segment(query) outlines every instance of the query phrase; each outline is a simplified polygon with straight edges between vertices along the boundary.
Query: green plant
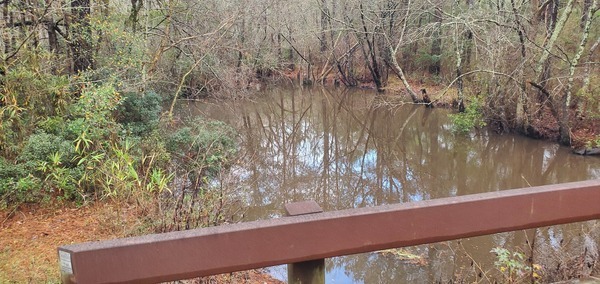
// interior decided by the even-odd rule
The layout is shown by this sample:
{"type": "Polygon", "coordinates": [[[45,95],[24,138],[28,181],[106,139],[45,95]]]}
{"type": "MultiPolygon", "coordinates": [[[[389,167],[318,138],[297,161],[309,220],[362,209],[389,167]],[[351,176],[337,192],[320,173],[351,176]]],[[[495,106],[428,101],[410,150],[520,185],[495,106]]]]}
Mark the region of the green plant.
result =
{"type": "Polygon", "coordinates": [[[39,121],[37,125],[39,129],[46,133],[57,135],[61,136],[64,135],[65,125],[65,121],[63,117],[59,116],[49,116],[40,121],[39,121]]]}
{"type": "Polygon", "coordinates": [[[121,123],[127,131],[136,136],[143,136],[147,135],[158,126],[161,109],[161,97],[154,92],[149,92],[145,94],[129,93],[124,96],[122,102],[117,109],[118,113],[117,118],[117,122],[121,123]]]}
{"type": "Polygon", "coordinates": [[[78,191],[80,190],[77,185],[77,176],[73,170],[73,169],[63,166],[63,158],[59,151],[50,156],[50,161],[44,161],[40,162],[38,169],[45,175],[44,184],[47,188],[56,189],[62,196],[62,198],[69,200],[75,200],[84,195],[78,191]]]}
{"type": "Polygon", "coordinates": [[[0,148],[6,156],[12,156],[18,154],[22,143],[35,129],[35,124],[46,117],[62,113],[71,96],[68,88],[70,83],[67,76],[55,75],[44,71],[42,67],[45,61],[50,54],[36,49],[36,52],[24,51],[22,59],[10,65],[10,68],[2,68],[2,73],[0,85],[0,148]]]}
{"type": "Polygon", "coordinates": [[[154,192],[161,193],[165,191],[172,193],[168,186],[171,181],[172,181],[174,177],[174,173],[166,174],[163,170],[154,168],[156,169],[152,169],[149,182],[146,185],[146,190],[150,192],[154,192]]]}
{"type": "Polygon", "coordinates": [[[0,180],[2,180],[17,177],[23,177],[27,175],[28,174],[26,169],[24,168],[23,164],[15,164],[10,162],[6,159],[5,158],[0,156],[0,180]]]}
{"type": "Polygon", "coordinates": [[[39,193],[40,184],[40,180],[36,177],[30,174],[30,175],[23,177],[18,179],[15,184],[15,188],[20,197],[19,199],[30,202],[35,200],[35,196],[39,193]]]}
{"type": "Polygon", "coordinates": [[[120,95],[116,90],[113,83],[109,81],[99,84],[86,83],[82,86],[80,98],[73,104],[69,108],[72,119],[67,121],[64,133],[65,138],[71,140],[75,155],[71,160],[73,164],[71,173],[76,174],[77,185],[80,195],[93,192],[98,196],[110,195],[118,189],[111,189],[113,178],[109,175],[120,168],[113,170],[109,168],[115,164],[113,146],[119,143],[120,139],[117,134],[121,131],[120,125],[116,122],[113,114],[121,101],[120,95]]]}
{"type": "Polygon", "coordinates": [[[186,127],[180,129],[168,137],[167,144],[167,150],[174,156],[179,158],[186,168],[200,175],[212,176],[229,164],[231,159],[237,151],[236,137],[237,133],[232,127],[220,121],[211,120],[202,118],[196,118],[186,127]]]}
{"type": "Polygon", "coordinates": [[[40,200],[41,194],[40,187],[41,189],[41,181],[36,177],[30,174],[23,177],[13,177],[0,180],[0,208],[10,204],[15,205],[25,202],[32,202],[40,200]]]}
{"type": "MultiPolygon", "coordinates": [[[[113,116],[113,113],[117,108],[121,101],[121,96],[116,90],[113,83],[106,82],[99,85],[91,84],[86,84],[82,87],[81,94],[77,102],[70,106],[70,114],[75,118],[69,122],[67,127],[69,134],[80,138],[83,134],[89,138],[97,148],[104,142],[108,143],[112,138],[116,138],[116,134],[120,129],[113,116]]],[[[73,136],[67,136],[69,139],[73,136]]]]}
{"type": "Polygon", "coordinates": [[[439,54],[430,54],[429,50],[425,51],[423,50],[419,50],[419,52],[415,60],[417,64],[423,66],[427,66],[441,61],[441,55],[439,54]]]}
{"type": "Polygon", "coordinates": [[[137,33],[126,30],[126,28],[123,24],[123,15],[119,13],[111,13],[107,16],[105,13],[91,14],[90,23],[94,38],[93,41],[98,41],[102,40],[102,44],[98,47],[98,55],[96,58],[98,65],[96,72],[104,72],[108,74],[118,74],[125,79],[132,77],[138,79],[146,59],[146,42],[143,40],[147,37],[141,33],[137,33]]]}
{"type": "Polygon", "coordinates": [[[497,259],[494,263],[496,267],[502,274],[506,283],[518,283],[522,281],[529,276],[533,276],[534,280],[538,278],[537,271],[539,271],[540,267],[536,265],[533,265],[535,271],[532,273],[532,268],[528,265],[524,255],[519,252],[511,252],[504,248],[497,247],[489,251],[496,255],[497,259]]]}
{"type": "Polygon", "coordinates": [[[156,129],[139,141],[139,150],[142,157],[142,166],[145,178],[150,174],[150,169],[155,168],[159,168],[164,169],[168,168],[171,162],[171,155],[167,148],[166,144],[167,142],[165,138],[156,129]]]}
{"type": "Polygon", "coordinates": [[[599,135],[592,139],[586,142],[586,148],[591,148],[600,147],[600,135],[599,135]]]}
{"type": "Polygon", "coordinates": [[[26,201],[28,197],[24,195],[29,189],[24,190],[24,182],[29,176],[28,172],[25,168],[23,164],[14,164],[0,156],[0,207],[4,207],[9,204],[14,203],[18,203],[26,201]],[[17,184],[21,180],[19,192],[17,188],[17,184]]]}
{"type": "Polygon", "coordinates": [[[472,100],[467,105],[465,111],[461,113],[451,114],[449,116],[453,124],[453,131],[459,133],[469,133],[472,129],[486,126],[486,121],[485,123],[484,117],[481,111],[482,109],[482,98],[478,97],[472,100]]]}
{"type": "Polygon", "coordinates": [[[61,157],[67,160],[74,156],[72,142],[56,135],[42,132],[31,135],[28,139],[20,154],[17,158],[17,161],[26,165],[31,170],[35,170],[38,166],[40,162],[47,161],[56,153],[60,153],[61,157]]]}

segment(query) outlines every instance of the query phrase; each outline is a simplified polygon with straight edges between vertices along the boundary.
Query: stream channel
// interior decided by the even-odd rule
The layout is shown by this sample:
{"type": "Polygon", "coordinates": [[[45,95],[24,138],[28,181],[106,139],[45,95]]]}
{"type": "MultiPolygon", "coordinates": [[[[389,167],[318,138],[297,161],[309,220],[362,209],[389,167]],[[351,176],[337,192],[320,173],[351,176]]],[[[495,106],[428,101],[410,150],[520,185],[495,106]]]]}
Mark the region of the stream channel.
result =
{"type": "MultiPolygon", "coordinates": [[[[498,135],[488,130],[475,130],[467,135],[454,134],[447,110],[400,103],[396,97],[393,107],[368,90],[321,89],[323,88],[273,88],[249,99],[222,101],[181,102],[178,114],[183,119],[200,115],[223,121],[235,127],[239,133],[241,157],[223,182],[234,191],[245,207],[243,221],[276,218],[284,215],[284,204],[297,201],[314,200],[326,211],[401,203],[517,188],[600,178],[600,158],[580,156],[571,153],[570,149],[551,142],[536,140],[513,134],[498,135]]],[[[575,256],[585,244],[600,238],[599,220],[538,229],[506,233],[413,247],[326,259],[326,283],[446,283],[453,280],[473,282],[489,276],[503,277],[494,263],[496,256],[490,251],[497,246],[528,255],[532,254],[527,245],[534,237],[537,248],[546,253],[536,254],[533,262],[545,265],[557,265],[559,256],[570,248],[575,256]]],[[[282,280],[286,279],[286,266],[268,268],[269,273],[282,280]]]]}

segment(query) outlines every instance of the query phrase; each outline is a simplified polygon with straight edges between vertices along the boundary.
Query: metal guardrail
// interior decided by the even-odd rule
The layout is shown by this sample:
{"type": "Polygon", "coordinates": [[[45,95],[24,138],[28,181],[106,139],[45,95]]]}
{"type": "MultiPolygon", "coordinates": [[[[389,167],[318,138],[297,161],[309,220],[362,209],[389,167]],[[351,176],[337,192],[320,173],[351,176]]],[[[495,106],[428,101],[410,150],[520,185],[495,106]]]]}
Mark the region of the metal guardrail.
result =
{"type": "Polygon", "coordinates": [[[176,232],[62,246],[58,248],[63,283],[153,283],[198,277],[284,264],[303,262],[344,255],[451,240],[517,230],[589,220],[600,219],[600,180],[585,181],[494,192],[400,204],[310,214],[176,232]]]}

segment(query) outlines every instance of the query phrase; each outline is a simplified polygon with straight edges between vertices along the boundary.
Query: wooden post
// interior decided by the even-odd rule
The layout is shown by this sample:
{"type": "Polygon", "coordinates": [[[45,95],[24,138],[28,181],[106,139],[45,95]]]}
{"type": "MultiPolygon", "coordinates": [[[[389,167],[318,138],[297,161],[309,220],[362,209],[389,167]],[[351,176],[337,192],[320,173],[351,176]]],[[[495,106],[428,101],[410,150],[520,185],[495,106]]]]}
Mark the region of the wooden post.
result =
{"type": "MultiPolygon", "coordinates": [[[[288,284],[325,284],[325,259],[314,260],[294,263],[287,265],[288,277],[288,284]]],[[[298,202],[287,204],[285,205],[285,209],[288,216],[294,216],[319,213],[323,212],[322,208],[314,201],[304,201],[302,202],[298,202]]]]}

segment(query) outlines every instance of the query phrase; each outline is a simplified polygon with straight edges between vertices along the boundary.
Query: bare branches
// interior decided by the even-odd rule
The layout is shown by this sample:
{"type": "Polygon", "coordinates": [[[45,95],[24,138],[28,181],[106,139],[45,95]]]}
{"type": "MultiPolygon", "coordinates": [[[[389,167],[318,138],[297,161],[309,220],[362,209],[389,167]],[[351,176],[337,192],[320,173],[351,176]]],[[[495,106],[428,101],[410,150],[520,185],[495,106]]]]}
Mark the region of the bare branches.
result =
{"type": "Polygon", "coordinates": [[[477,70],[473,70],[462,74],[453,80],[448,84],[447,85],[442,92],[442,93],[436,96],[437,98],[433,100],[436,101],[440,99],[445,96],[448,91],[460,78],[477,73],[487,73],[495,75],[497,75],[509,78],[512,81],[519,85],[522,85],[522,82],[510,75],[502,72],[491,70],[485,70],[479,69],[477,70]]]}
{"type": "Polygon", "coordinates": [[[551,95],[544,87],[537,83],[530,81],[528,81],[528,83],[537,89],[548,98],[551,98],[551,95]]]}

